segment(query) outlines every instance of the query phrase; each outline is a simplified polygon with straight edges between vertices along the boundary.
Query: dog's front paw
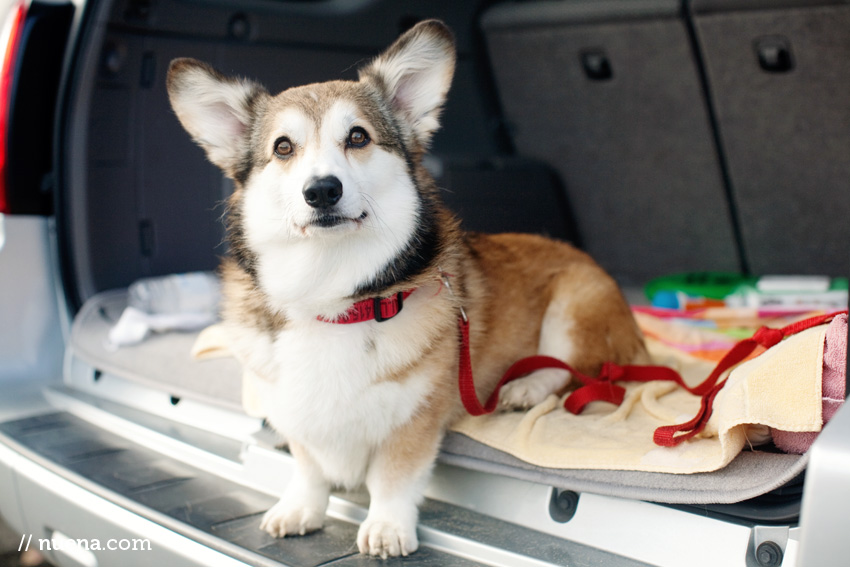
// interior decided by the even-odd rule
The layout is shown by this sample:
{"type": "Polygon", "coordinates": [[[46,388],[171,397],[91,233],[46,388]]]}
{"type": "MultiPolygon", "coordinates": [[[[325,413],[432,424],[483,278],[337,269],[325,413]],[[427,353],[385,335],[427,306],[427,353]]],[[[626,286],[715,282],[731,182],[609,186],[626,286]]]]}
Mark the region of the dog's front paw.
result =
{"type": "Polygon", "coordinates": [[[295,505],[286,502],[280,501],[267,511],[260,524],[260,528],[274,537],[282,537],[294,535],[303,535],[321,528],[324,520],[324,509],[295,505]]]}
{"type": "Polygon", "coordinates": [[[406,556],[418,549],[418,541],[415,526],[405,526],[398,522],[377,520],[370,521],[368,517],[359,529],[357,541],[359,550],[361,553],[384,558],[399,556],[406,556]]]}
{"type": "Polygon", "coordinates": [[[515,380],[504,385],[499,394],[499,408],[506,411],[517,410],[525,410],[540,404],[549,396],[565,386],[569,379],[569,375],[566,371],[559,369],[542,369],[534,372],[525,377],[515,380]]]}

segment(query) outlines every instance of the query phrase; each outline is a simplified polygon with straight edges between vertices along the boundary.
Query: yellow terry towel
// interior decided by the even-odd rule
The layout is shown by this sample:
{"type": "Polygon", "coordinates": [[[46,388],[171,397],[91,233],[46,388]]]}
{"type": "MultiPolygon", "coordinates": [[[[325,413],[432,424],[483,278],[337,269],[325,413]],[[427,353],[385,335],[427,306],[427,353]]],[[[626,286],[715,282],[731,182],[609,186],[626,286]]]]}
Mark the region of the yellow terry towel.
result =
{"type": "MultiPolygon", "coordinates": [[[[789,431],[819,431],[822,426],[822,364],[826,324],[791,336],[761,355],[736,367],[715,400],[713,413],[705,429],[700,435],[673,448],[659,447],[652,441],[656,427],[687,421],[695,415],[701,399],[670,382],[622,383],[626,390],[625,399],[619,408],[604,402],[591,402],[580,416],[564,411],[563,401],[554,395],[525,413],[513,412],[463,418],[453,426],[453,430],[532,464],[548,468],[626,470],[675,473],[709,472],[724,467],[750,442],[768,438],[768,427],[789,431]]],[[[711,372],[714,363],[688,357],[658,341],[648,340],[647,344],[656,363],[674,366],[690,386],[697,384],[711,372]]],[[[216,325],[201,333],[192,352],[197,359],[231,355],[222,326],[216,325]]],[[[243,377],[242,402],[248,414],[263,416],[260,392],[265,384],[259,377],[247,372],[243,377]]]]}
{"type": "MultiPolygon", "coordinates": [[[[790,337],[758,357],[744,363],[732,371],[726,384],[715,400],[713,413],[705,429],[700,435],[673,448],[661,447],[653,443],[653,433],[657,427],[689,421],[699,409],[701,399],[669,382],[625,383],[626,395],[621,407],[602,402],[593,402],[578,416],[563,410],[563,399],[552,396],[526,413],[505,413],[463,418],[453,426],[453,430],[535,465],[550,468],[627,470],[674,473],[710,472],[725,467],[747,444],[749,439],[765,440],[768,426],[788,431],[819,431],[822,426],[822,360],[826,326],[822,325],[790,337]]],[[[703,364],[680,369],[689,385],[694,385],[709,374],[712,364],[703,364]]],[[[659,363],[665,363],[673,355],[660,344],[649,342],[651,353],[659,363]]]]}

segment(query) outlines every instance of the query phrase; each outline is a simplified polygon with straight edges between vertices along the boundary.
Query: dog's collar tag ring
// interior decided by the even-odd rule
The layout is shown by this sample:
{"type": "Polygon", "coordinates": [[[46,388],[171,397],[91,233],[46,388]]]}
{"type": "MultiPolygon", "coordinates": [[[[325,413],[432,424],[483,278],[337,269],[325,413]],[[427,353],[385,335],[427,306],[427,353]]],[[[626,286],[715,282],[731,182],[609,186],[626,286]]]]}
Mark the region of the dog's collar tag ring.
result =
{"type": "MultiPolygon", "coordinates": [[[[453,290],[450,281],[450,275],[445,272],[440,268],[438,268],[439,270],[441,280],[443,285],[447,290],[450,295],[454,297],[453,290]]],[[[461,317],[464,323],[468,323],[468,318],[466,313],[462,305],[459,308],[461,317]]]]}

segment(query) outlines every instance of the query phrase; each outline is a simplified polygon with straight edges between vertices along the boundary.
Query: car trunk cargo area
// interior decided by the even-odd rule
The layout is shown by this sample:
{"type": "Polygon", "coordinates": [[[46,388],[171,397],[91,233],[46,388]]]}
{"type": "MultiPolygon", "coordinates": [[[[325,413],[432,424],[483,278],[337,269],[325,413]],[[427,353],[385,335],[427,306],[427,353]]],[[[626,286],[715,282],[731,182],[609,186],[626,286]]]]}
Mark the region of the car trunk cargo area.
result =
{"type": "MultiPolygon", "coordinates": [[[[850,272],[850,200],[845,181],[850,178],[850,5],[841,2],[728,0],[453,2],[377,0],[311,2],[198,0],[90,2],[65,102],[58,221],[66,294],[77,312],[66,362],[66,398],[96,396],[162,416],[186,407],[195,426],[225,414],[241,422],[239,367],[234,360],[197,362],[188,357],[195,334],[160,335],[136,347],[115,351],[105,347],[105,337],[126,304],[126,287],[138,278],[215,268],[226,251],[221,215],[232,187],[182,129],[169,105],[164,82],[170,60],[194,56],[227,74],[256,78],[272,92],[309,82],[356,77],[356,69],[419,19],[441,17],[456,33],[460,61],[429,163],[447,202],[473,230],[541,232],[571,241],[587,251],[626,288],[637,289],[655,276],[696,271],[845,276],[850,272]]],[[[534,467],[454,433],[445,441],[440,466],[453,473],[437,477],[448,502],[487,512],[488,506],[445,488],[465,473],[553,487],[553,503],[563,493],[664,503],[666,512],[698,515],[739,526],[796,524],[807,457],[768,451],[746,451],[722,471],[692,475],[604,471],[556,471],[534,467]]],[[[4,434],[23,437],[19,426],[6,424],[4,434]]],[[[760,543],[755,535],[744,546],[751,550],[760,543]]]]}
{"type": "Polygon", "coordinates": [[[224,73],[257,79],[273,92],[313,81],[356,78],[356,69],[418,18],[442,17],[456,32],[460,60],[440,129],[434,141],[432,165],[449,204],[458,209],[469,228],[492,230],[535,230],[572,240],[590,253],[623,284],[637,285],[672,272],[717,270],[843,276],[850,272],[846,250],[848,201],[842,180],[850,177],[847,88],[850,77],[847,61],[849,8],[844,3],[786,2],[774,9],[757,9],[758,2],[605,2],[429,3],[369,1],[355,7],[336,2],[254,2],[250,10],[223,2],[100,2],[93,10],[68,106],[62,235],[72,263],[67,270],[77,304],[102,290],[124,287],[139,277],[214,268],[222,253],[222,202],[232,189],[180,127],[167,100],[163,81],[170,60],[181,55],[205,60],[224,73]],[[785,68],[765,60],[785,53],[785,68]]]}

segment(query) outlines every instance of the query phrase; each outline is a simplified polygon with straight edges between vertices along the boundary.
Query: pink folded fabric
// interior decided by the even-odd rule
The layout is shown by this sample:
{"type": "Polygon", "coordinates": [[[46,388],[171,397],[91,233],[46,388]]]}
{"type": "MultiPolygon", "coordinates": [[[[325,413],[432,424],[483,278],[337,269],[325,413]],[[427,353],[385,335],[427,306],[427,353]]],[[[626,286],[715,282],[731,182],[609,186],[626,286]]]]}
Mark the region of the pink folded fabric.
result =
{"type": "MultiPolygon", "coordinates": [[[[846,389],[847,336],[848,328],[848,319],[847,314],[842,314],[835,317],[826,330],[823,358],[822,391],[823,423],[826,424],[833,416],[844,402],[846,389]]],[[[771,431],[774,443],[779,449],[788,453],[803,454],[810,448],[819,432],[790,432],[773,429],[771,431]]]]}

